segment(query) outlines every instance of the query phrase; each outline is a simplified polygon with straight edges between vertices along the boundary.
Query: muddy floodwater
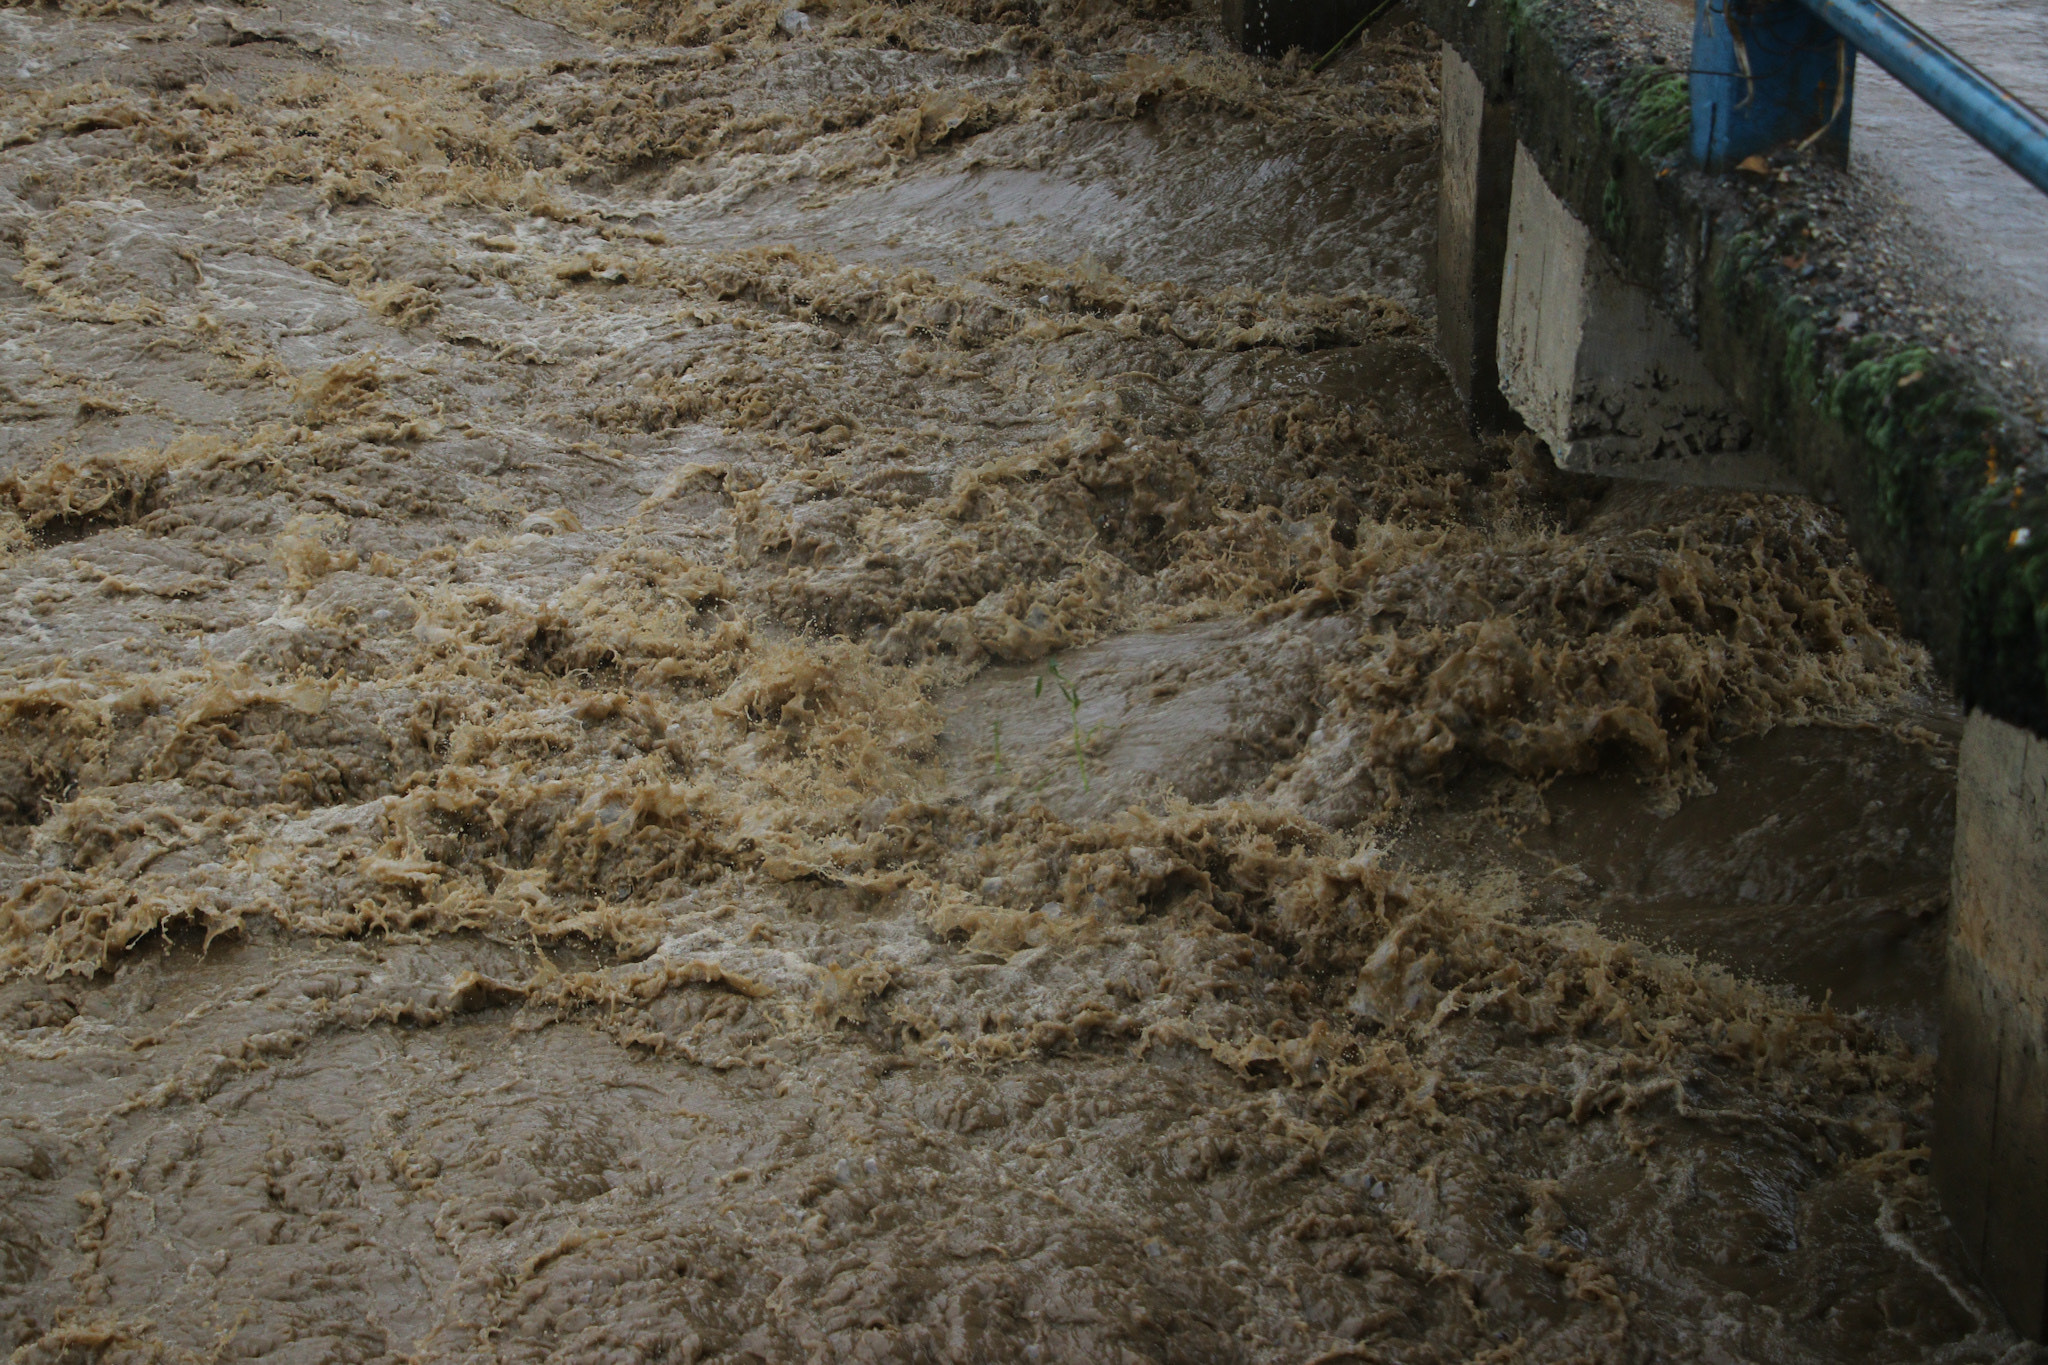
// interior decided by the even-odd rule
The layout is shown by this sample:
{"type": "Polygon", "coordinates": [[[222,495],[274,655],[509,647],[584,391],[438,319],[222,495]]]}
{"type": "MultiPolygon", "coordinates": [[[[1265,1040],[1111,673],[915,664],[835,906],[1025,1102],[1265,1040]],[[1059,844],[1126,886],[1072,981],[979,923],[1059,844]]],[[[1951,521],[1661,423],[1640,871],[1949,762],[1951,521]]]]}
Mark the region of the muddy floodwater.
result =
{"type": "Polygon", "coordinates": [[[2031,1360],[1956,1262],[1926,1171],[1956,718],[1826,508],[1794,498],[1611,485],[1560,476],[1528,441],[1472,439],[1431,356],[1436,45],[1398,14],[1322,75],[1230,55],[1206,13],[1030,0],[925,5],[301,0],[270,6],[72,0],[0,10],[0,1340],[13,1361],[2004,1362],[2031,1360]]]}

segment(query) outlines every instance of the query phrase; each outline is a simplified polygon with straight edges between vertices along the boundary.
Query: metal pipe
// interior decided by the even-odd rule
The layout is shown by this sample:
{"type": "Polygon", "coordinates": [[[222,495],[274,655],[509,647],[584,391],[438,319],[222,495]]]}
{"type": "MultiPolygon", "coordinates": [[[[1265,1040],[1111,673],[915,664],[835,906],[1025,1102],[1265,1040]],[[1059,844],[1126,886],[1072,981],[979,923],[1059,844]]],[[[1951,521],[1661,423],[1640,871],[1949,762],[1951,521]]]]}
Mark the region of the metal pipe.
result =
{"type": "Polygon", "coordinates": [[[2042,191],[2048,194],[2048,120],[1904,17],[1878,0],[1799,0],[1807,8],[1869,58],[2042,191]]]}

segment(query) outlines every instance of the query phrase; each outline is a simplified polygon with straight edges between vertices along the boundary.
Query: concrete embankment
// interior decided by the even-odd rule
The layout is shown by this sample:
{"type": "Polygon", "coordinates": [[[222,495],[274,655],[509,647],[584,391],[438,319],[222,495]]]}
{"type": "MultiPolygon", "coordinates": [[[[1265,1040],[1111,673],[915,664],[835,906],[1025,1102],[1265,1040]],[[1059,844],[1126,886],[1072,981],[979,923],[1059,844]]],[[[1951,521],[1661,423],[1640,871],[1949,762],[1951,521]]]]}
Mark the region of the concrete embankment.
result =
{"type": "Polygon", "coordinates": [[[2048,767],[2048,505],[2040,463],[2045,415],[2029,361],[2004,358],[1993,328],[1945,288],[1925,224],[1821,151],[1789,148],[1717,176],[1690,164],[1686,11],[1665,4],[1531,4],[1518,0],[1419,0],[1419,9],[1444,39],[1445,243],[1440,260],[1440,325],[1448,365],[1484,420],[1493,383],[1565,466],[1686,483],[1800,487],[1840,510],[1864,563],[1890,588],[1906,630],[1927,643],[1971,719],[1962,757],[1936,1164],[1958,1234],[2016,1324],[2037,1337],[2048,1324],[2048,1181],[2036,1156],[2048,1136],[2048,960],[2037,950],[2048,893],[2043,777],[2048,767]]]}

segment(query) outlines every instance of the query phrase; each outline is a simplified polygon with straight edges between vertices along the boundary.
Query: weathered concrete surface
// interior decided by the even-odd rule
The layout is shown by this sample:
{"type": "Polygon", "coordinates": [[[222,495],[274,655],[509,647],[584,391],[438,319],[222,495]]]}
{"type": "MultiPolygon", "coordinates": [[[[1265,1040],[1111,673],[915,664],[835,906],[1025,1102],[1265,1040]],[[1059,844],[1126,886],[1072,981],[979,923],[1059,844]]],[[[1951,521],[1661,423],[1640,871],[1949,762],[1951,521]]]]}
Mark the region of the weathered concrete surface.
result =
{"type": "Polygon", "coordinates": [[[2019,1329],[2038,1338],[2048,1327],[2048,1088],[2048,741],[1978,712],[1971,716],[1962,747],[1935,1155],[1944,1206],[1971,1256],[2019,1329]]]}
{"type": "Polygon", "coordinates": [[[1550,190],[1526,149],[1516,147],[1498,330],[1498,372],[1503,393],[1567,470],[1709,486],[1788,489],[1794,486],[1784,465],[1771,457],[1747,420],[1707,370],[1697,349],[1641,289],[1624,281],[1585,227],[1550,190]]]}
{"type": "Polygon", "coordinates": [[[1438,222],[1438,346],[1453,385],[1481,428],[1506,427],[1515,416],[1500,391],[1496,344],[1515,152],[1509,108],[1503,101],[1489,99],[1475,71],[1446,43],[1440,84],[1442,116],[1442,170],[1438,222]]]}

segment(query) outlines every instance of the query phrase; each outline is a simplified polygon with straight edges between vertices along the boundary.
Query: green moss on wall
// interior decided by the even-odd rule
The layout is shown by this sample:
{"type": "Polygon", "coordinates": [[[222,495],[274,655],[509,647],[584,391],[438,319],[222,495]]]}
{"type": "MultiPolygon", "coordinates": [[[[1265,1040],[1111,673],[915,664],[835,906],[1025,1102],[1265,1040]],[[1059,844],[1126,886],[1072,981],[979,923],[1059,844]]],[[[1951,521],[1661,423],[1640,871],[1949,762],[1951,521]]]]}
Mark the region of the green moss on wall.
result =
{"type": "Polygon", "coordinates": [[[1888,529],[1923,554],[1955,556],[1962,611],[1957,686],[1963,695],[2039,723],[2048,713],[2048,522],[2048,490],[2030,485],[2001,449],[2002,415],[1983,403],[1974,379],[1961,367],[1930,350],[1871,341],[1859,344],[1825,396],[1828,413],[1861,437],[1870,455],[1878,512],[1888,529]]]}
{"type": "Polygon", "coordinates": [[[1617,127],[1622,137],[1636,153],[1656,163],[1678,156],[1689,143],[1691,128],[1689,80],[1684,73],[1655,65],[1636,68],[1622,79],[1615,109],[1617,127]]]}
{"type": "Polygon", "coordinates": [[[1609,239],[1618,239],[1625,236],[1628,225],[1625,200],[1620,182],[1617,178],[1609,178],[1602,195],[1602,210],[1603,226],[1609,239]]]}

